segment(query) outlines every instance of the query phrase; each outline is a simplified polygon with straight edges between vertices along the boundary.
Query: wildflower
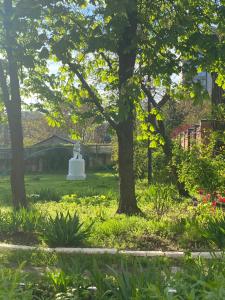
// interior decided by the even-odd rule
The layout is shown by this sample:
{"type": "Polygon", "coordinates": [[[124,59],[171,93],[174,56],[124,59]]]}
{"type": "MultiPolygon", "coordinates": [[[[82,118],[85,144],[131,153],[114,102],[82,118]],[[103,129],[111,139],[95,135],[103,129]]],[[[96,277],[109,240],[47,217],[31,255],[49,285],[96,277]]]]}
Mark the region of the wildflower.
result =
{"type": "Polygon", "coordinates": [[[207,197],[205,195],[202,199],[203,203],[206,203],[207,201],[207,197]]]}
{"type": "Polygon", "coordinates": [[[224,203],[225,203],[225,197],[219,197],[219,202],[224,203]]]}
{"type": "Polygon", "coordinates": [[[207,194],[207,196],[206,196],[209,201],[211,197],[211,194],[207,194]]]}
{"type": "Polygon", "coordinates": [[[212,201],[212,205],[214,208],[217,204],[217,202],[216,201],[212,201]]]}

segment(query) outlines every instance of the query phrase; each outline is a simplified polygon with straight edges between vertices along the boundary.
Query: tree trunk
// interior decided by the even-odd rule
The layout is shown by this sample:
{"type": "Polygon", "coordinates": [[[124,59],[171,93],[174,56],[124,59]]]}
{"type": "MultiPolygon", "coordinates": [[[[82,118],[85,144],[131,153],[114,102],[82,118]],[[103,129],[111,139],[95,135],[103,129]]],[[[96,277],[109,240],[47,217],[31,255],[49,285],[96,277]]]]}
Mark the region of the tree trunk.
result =
{"type": "Polygon", "coordinates": [[[140,213],[137,203],[135,193],[135,181],[133,161],[133,153],[134,149],[133,136],[133,125],[131,120],[126,120],[128,121],[121,122],[117,130],[118,142],[119,169],[119,174],[120,194],[119,205],[117,213],[124,213],[128,215],[136,214],[140,213]]]}
{"type": "Polygon", "coordinates": [[[220,104],[225,104],[225,92],[216,82],[216,80],[218,75],[217,73],[213,73],[211,74],[212,78],[212,93],[211,97],[213,109],[220,104]]]}
{"type": "Polygon", "coordinates": [[[212,74],[211,72],[212,82],[212,92],[211,97],[212,111],[212,115],[214,119],[218,119],[220,110],[217,109],[219,109],[219,105],[225,105],[225,90],[216,83],[216,81],[218,74],[214,72],[212,74]]]}
{"type": "MultiPolygon", "coordinates": [[[[166,162],[167,164],[171,163],[172,157],[172,143],[170,138],[166,133],[165,126],[163,121],[159,121],[158,123],[159,131],[162,136],[164,139],[165,143],[163,146],[163,150],[166,157],[166,162]]],[[[188,197],[189,195],[189,194],[185,189],[184,183],[180,182],[178,178],[177,170],[176,166],[175,166],[171,164],[171,168],[172,174],[174,178],[178,191],[181,196],[188,197]]]]}
{"type": "Polygon", "coordinates": [[[24,173],[24,156],[23,139],[23,135],[21,121],[21,109],[17,108],[11,106],[7,111],[8,115],[8,119],[10,131],[12,156],[11,163],[11,180],[12,200],[14,208],[18,209],[22,207],[27,208],[26,194],[25,190],[24,173]]]}
{"type": "MultiPolygon", "coordinates": [[[[153,174],[152,176],[153,171],[152,162],[152,149],[150,147],[150,138],[148,138],[147,148],[148,146],[147,152],[148,168],[148,184],[149,186],[152,182],[153,174]]],[[[152,121],[153,116],[151,114],[152,105],[151,104],[150,98],[148,97],[147,107],[148,113],[148,128],[150,132],[150,128],[152,121]]]]}
{"type": "Polygon", "coordinates": [[[153,174],[152,159],[152,149],[150,147],[150,141],[148,138],[148,147],[147,151],[148,167],[148,185],[152,184],[153,175],[152,172],[153,174]]]}
{"type": "Polygon", "coordinates": [[[118,138],[119,167],[120,189],[120,194],[119,205],[117,213],[123,213],[130,215],[140,213],[137,203],[135,192],[134,159],[134,144],[133,140],[134,122],[134,97],[131,95],[132,85],[130,80],[133,76],[137,53],[137,42],[136,38],[137,30],[137,0],[131,0],[127,9],[128,23],[125,27],[118,43],[119,69],[119,99],[118,103],[119,111],[118,115],[119,121],[116,130],[118,138]]]}

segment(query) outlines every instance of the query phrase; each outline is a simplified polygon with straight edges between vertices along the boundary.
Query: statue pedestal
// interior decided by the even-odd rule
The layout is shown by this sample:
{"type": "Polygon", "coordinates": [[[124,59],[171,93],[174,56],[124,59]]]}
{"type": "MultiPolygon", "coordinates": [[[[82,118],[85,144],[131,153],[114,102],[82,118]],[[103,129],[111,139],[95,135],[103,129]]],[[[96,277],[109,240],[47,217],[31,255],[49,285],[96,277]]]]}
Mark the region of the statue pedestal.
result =
{"type": "Polygon", "coordinates": [[[67,176],[67,180],[84,180],[86,179],[85,168],[85,162],[83,158],[76,158],[74,157],[69,160],[69,174],[67,176]]]}

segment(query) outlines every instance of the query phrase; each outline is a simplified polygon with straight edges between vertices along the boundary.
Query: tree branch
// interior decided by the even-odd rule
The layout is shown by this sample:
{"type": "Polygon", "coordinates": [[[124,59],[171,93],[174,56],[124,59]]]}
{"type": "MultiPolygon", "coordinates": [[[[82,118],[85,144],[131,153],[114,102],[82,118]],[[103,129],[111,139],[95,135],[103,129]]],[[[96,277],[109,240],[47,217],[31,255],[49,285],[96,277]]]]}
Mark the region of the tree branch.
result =
{"type": "Polygon", "coordinates": [[[142,83],[141,82],[141,87],[143,91],[147,97],[150,102],[151,102],[154,107],[157,107],[158,105],[156,101],[154,99],[150,90],[142,83]]]}
{"type": "Polygon", "coordinates": [[[158,104],[157,103],[158,108],[162,108],[170,99],[170,95],[166,93],[158,104]]]}
{"type": "Polygon", "coordinates": [[[2,90],[3,96],[3,101],[6,107],[10,104],[10,99],[7,83],[6,78],[3,67],[2,60],[0,60],[0,85],[2,90]]]}
{"type": "Polygon", "coordinates": [[[155,108],[161,109],[170,99],[170,96],[167,92],[158,103],[154,100],[154,97],[153,97],[151,92],[150,89],[149,89],[142,83],[141,82],[141,87],[143,91],[148,98],[148,99],[152,104],[155,108]]]}
{"type": "Polygon", "coordinates": [[[102,106],[98,96],[96,94],[88,83],[83,76],[79,71],[77,65],[73,63],[68,63],[68,64],[70,68],[78,78],[80,81],[82,85],[86,90],[88,92],[92,102],[93,102],[99,111],[113,128],[116,129],[117,127],[117,123],[111,118],[109,114],[106,113],[104,107],[102,106]]]}
{"type": "Polygon", "coordinates": [[[100,52],[100,54],[102,57],[106,62],[110,70],[112,70],[113,69],[111,61],[110,61],[109,57],[106,56],[104,52],[100,52]]]}

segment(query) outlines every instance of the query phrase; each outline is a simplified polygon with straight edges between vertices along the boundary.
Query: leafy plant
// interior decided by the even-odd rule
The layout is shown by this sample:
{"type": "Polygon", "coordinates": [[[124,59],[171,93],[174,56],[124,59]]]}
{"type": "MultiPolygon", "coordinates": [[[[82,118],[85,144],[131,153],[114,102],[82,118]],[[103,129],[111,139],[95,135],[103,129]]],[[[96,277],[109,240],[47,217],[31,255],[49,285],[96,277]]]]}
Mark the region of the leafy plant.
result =
{"type": "Polygon", "coordinates": [[[153,208],[156,213],[159,217],[163,216],[170,208],[173,202],[174,201],[178,199],[178,194],[174,186],[170,185],[158,184],[154,184],[156,185],[151,185],[147,191],[145,196],[147,201],[149,201],[150,200],[153,204],[153,208]]]}
{"type": "Polygon", "coordinates": [[[45,220],[45,219],[38,211],[34,210],[31,210],[21,209],[18,211],[14,211],[10,213],[11,217],[12,227],[15,229],[13,230],[28,232],[32,232],[40,229],[45,220]]]}
{"type": "Polygon", "coordinates": [[[45,219],[41,213],[40,213],[36,210],[32,209],[32,210],[21,209],[18,211],[8,211],[0,210],[0,228],[1,232],[8,233],[19,232],[27,232],[32,233],[30,232],[38,231],[42,225],[45,221],[45,219]]]}
{"type": "Polygon", "coordinates": [[[62,246],[66,247],[75,246],[81,245],[84,240],[88,235],[90,231],[90,225],[87,229],[83,229],[83,223],[81,223],[77,214],[71,215],[69,211],[65,215],[61,212],[57,212],[55,217],[49,216],[44,229],[42,233],[43,240],[50,246],[57,247],[62,246]]]}
{"type": "Polygon", "coordinates": [[[50,282],[50,284],[52,284],[55,290],[55,291],[60,292],[65,292],[69,286],[72,286],[73,281],[71,277],[67,275],[62,271],[51,271],[53,272],[48,272],[47,275],[50,282]]]}
{"type": "Polygon", "coordinates": [[[18,270],[1,267],[0,270],[0,299],[9,300],[17,299],[20,300],[29,300],[33,299],[32,296],[32,290],[28,288],[26,288],[26,279],[23,273],[22,274],[21,266],[18,270]]]}
{"type": "Polygon", "coordinates": [[[210,218],[206,226],[200,231],[202,231],[202,235],[206,238],[209,243],[214,245],[218,247],[219,249],[224,250],[225,250],[225,218],[224,214],[223,216],[218,219],[218,218],[210,218]]]}

